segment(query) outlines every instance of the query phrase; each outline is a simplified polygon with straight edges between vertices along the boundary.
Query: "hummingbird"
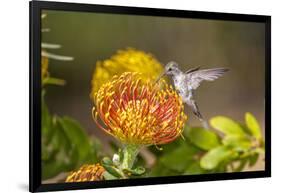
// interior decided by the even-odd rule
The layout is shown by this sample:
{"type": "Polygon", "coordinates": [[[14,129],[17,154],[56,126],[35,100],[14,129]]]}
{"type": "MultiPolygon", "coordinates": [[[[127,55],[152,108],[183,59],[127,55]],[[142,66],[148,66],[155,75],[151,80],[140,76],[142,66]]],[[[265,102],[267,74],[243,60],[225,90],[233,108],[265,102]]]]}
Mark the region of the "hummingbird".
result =
{"type": "Polygon", "coordinates": [[[163,76],[167,75],[171,76],[172,79],[176,90],[182,98],[183,102],[189,106],[198,119],[202,122],[204,127],[208,129],[208,125],[207,123],[204,119],[194,98],[194,91],[200,86],[201,82],[206,81],[213,81],[220,77],[226,72],[229,70],[225,68],[222,68],[200,69],[200,67],[198,67],[190,69],[185,72],[181,71],[178,64],[176,62],[172,61],[168,63],[167,63],[164,71],[159,77],[156,81],[157,83],[163,76]]]}

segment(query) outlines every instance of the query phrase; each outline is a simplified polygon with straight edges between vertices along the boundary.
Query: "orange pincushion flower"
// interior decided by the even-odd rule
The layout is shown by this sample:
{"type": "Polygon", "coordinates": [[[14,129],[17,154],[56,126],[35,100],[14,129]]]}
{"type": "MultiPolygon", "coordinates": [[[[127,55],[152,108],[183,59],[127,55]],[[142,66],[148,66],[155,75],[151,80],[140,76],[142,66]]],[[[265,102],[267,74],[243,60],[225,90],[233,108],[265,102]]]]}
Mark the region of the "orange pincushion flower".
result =
{"type": "Polygon", "coordinates": [[[66,182],[75,182],[92,181],[99,181],[104,179],[103,176],[103,172],[104,174],[105,170],[98,162],[97,164],[89,165],[84,165],[77,171],[73,172],[67,177],[66,182]]]}
{"type": "Polygon", "coordinates": [[[93,109],[94,119],[99,127],[109,134],[126,144],[148,145],[155,144],[165,144],[174,140],[182,133],[184,124],[187,118],[183,111],[184,109],[181,98],[173,88],[168,86],[166,82],[163,79],[160,86],[153,81],[149,81],[143,82],[139,73],[125,72],[120,77],[114,76],[110,82],[104,84],[94,95],[94,100],[96,108],[94,106],[93,109]],[[97,120],[98,116],[103,122],[104,126],[97,120]]]}

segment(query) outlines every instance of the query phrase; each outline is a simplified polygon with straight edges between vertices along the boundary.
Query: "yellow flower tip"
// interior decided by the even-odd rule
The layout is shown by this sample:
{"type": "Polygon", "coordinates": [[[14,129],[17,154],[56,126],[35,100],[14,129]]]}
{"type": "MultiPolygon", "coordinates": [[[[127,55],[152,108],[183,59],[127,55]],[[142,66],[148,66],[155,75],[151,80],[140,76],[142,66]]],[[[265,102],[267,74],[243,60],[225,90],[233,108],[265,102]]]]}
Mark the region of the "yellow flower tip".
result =
{"type": "Polygon", "coordinates": [[[142,76],[140,73],[130,72],[125,72],[118,77],[102,86],[95,95],[95,106],[93,109],[93,114],[97,114],[102,122],[100,123],[95,117],[94,119],[97,125],[107,133],[113,136],[125,144],[152,145],[165,144],[174,140],[181,135],[185,121],[187,120],[187,116],[184,113],[184,107],[181,101],[181,97],[169,87],[164,80],[161,88],[153,81],[141,81],[142,76]]]}
{"type": "Polygon", "coordinates": [[[92,83],[92,91],[90,96],[93,100],[94,93],[98,91],[101,86],[105,83],[111,80],[112,77],[119,77],[122,73],[127,72],[138,72],[142,74],[141,76],[142,80],[146,80],[150,78],[155,79],[162,73],[164,69],[160,62],[151,54],[143,51],[132,48],[128,48],[123,50],[118,50],[116,54],[115,54],[109,59],[102,61],[97,61],[95,70],[93,74],[92,83]]]}
{"type": "Polygon", "coordinates": [[[103,174],[105,170],[98,162],[97,164],[89,165],[84,165],[78,170],[70,173],[67,177],[65,181],[66,182],[77,182],[94,181],[99,181],[104,180],[103,174]]]}

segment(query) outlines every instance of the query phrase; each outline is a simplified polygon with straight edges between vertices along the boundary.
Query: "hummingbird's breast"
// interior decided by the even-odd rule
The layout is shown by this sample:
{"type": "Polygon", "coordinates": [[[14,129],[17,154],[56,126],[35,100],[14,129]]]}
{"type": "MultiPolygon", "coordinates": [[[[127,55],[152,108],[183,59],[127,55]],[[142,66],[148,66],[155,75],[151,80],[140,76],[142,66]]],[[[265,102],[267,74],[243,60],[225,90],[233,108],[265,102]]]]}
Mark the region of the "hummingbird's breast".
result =
{"type": "Polygon", "coordinates": [[[187,92],[187,85],[184,85],[185,80],[184,82],[185,76],[180,74],[173,77],[173,79],[175,88],[181,93],[179,94],[183,94],[187,92]]]}

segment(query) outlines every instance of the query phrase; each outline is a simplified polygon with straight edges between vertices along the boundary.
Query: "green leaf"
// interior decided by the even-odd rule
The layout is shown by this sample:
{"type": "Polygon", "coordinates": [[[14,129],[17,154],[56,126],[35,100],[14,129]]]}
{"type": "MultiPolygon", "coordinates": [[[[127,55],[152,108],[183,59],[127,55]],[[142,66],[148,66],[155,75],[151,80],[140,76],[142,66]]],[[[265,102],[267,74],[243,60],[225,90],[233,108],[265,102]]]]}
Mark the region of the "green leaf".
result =
{"type": "Polygon", "coordinates": [[[45,78],[43,81],[43,84],[50,84],[55,85],[62,86],[66,84],[66,81],[61,79],[51,77],[47,77],[49,78],[45,78]]]}
{"type": "Polygon", "coordinates": [[[43,96],[42,98],[42,102],[41,111],[42,111],[41,118],[42,116],[41,124],[46,128],[50,127],[51,125],[51,117],[49,113],[49,111],[45,103],[44,98],[43,96]]]}
{"type": "Polygon", "coordinates": [[[111,159],[107,157],[104,157],[102,160],[102,164],[105,165],[113,165],[113,163],[111,159]]]}
{"type": "Polygon", "coordinates": [[[160,162],[162,162],[165,166],[166,167],[179,172],[183,172],[191,162],[193,162],[197,153],[199,152],[198,149],[192,146],[189,146],[184,143],[181,144],[183,145],[181,145],[175,149],[165,154],[160,158],[160,162]]]}
{"type": "Polygon", "coordinates": [[[221,116],[217,116],[213,118],[210,121],[211,126],[216,129],[220,131],[226,135],[239,136],[245,136],[246,134],[240,126],[240,125],[233,120],[227,117],[221,116]]]}
{"type": "Polygon", "coordinates": [[[178,172],[167,167],[161,162],[157,162],[154,167],[153,167],[149,173],[149,177],[153,177],[166,176],[174,176],[182,174],[182,172],[178,172]]]}
{"type": "Polygon", "coordinates": [[[224,145],[232,148],[236,150],[237,151],[247,151],[251,150],[252,146],[252,144],[249,138],[245,137],[237,136],[227,136],[225,137],[224,137],[223,141],[222,141],[224,145]]]}
{"type": "Polygon", "coordinates": [[[51,135],[52,134],[48,128],[52,127],[51,126],[52,120],[47,107],[44,101],[44,97],[42,95],[42,101],[41,112],[42,112],[41,116],[41,120],[42,130],[41,128],[42,134],[42,152],[41,159],[44,160],[48,160],[51,155],[50,154],[48,150],[49,149],[45,147],[50,143],[51,135]]]}
{"type": "Polygon", "coordinates": [[[201,174],[207,173],[207,171],[203,169],[200,165],[200,162],[199,161],[195,161],[193,162],[189,165],[187,167],[184,172],[184,174],[188,175],[201,174]]]}
{"type": "Polygon", "coordinates": [[[46,152],[42,160],[42,178],[45,179],[52,177],[63,171],[68,171],[72,169],[75,165],[78,159],[77,153],[71,146],[71,141],[70,141],[66,138],[63,130],[59,124],[58,125],[57,119],[55,116],[52,121],[52,126],[48,128],[47,127],[48,131],[52,131],[47,135],[43,136],[42,137],[42,141],[45,142],[42,146],[42,152],[46,152]],[[43,140],[46,136],[50,137],[51,138],[47,140],[43,140]]]}
{"type": "Polygon", "coordinates": [[[144,174],[146,170],[144,169],[146,168],[140,166],[136,168],[131,171],[133,175],[140,175],[144,174]]]}
{"type": "Polygon", "coordinates": [[[258,139],[262,139],[261,130],[260,126],[257,120],[256,119],[251,113],[247,112],[245,115],[245,118],[246,124],[248,128],[252,135],[258,139]]]}
{"type": "Polygon", "coordinates": [[[114,176],[118,178],[122,178],[123,177],[121,172],[114,166],[106,165],[107,164],[102,164],[102,165],[108,173],[109,173],[114,176]]]}
{"type": "Polygon", "coordinates": [[[132,175],[138,176],[144,174],[145,172],[145,168],[140,166],[134,169],[124,169],[124,170],[129,176],[132,175]]]}
{"type": "Polygon", "coordinates": [[[121,178],[123,175],[122,174],[116,166],[115,167],[111,159],[107,157],[105,157],[103,158],[101,163],[104,168],[105,168],[108,173],[118,178],[121,178]]]}
{"type": "Polygon", "coordinates": [[[112,180],[119,179],[108,172],[106,171],[104,172],[103,173],[103,177],[107,180],[112,180]]]}
{"type": "Polygon", "coordinates": [[[118,149],[118,154],[120,161],[120,163],[122,163],[124,158],[124,155],[122,149],[118,149]]]}
{"type": "Polygon", "coordinates": [[[207,130],[203,128],[187,128],[187,136],[190,141],[200,148],[204,150],[209,150],[214,148],[220,145],[220,142],[218,137],[214,132],[207,130]]]}
{"type": "Polygon", "coordinates": [[[96,150],[94,144],[90,139],[85,133],[83,129],[77,121],[71,119],[66,117],[62,118],[54,116],[55,117],[51,117],[47,110],[47,106],[43,106],[42,110],[45,114],[45,118],[42,118],[42,179],[44,180],[55,176],[62,172],[67,172],[75,169],[79,167],[83,164],[87,164],[96,163],[97,159],[96,150]],[[46,121],[47,119],[52,121],[46,121]]]}
{"type": "MultiPolygon", "coordinates": [[[[84,130],[81,126],[77,121],[72,119],[68,117],[64,117],[60,119],[59,118],[59,123],[60,123],[64,131],[66,136],[71,142],[72,146],[74,146],[75,149],[77,149],[79,155],[78,155],[80,160],[83,161],[86,159],[90,152],[92,152],[92,147],[88,137],[84,130]]],[[[92,158],[92,163],[97,161],[97,159],[94,155],[92,158]]]]}
{"type": "Polygon", "coordinates": [[[255,152],[259,154],[265,154],[265,150],[263,146],[262,148],[257,148],[253,150],[255,152]]]}
{"type": "Polygon", "coordinates": [[[251,167],[255,165],[258,160],[259,156],[259,154],[257,153],[254,154],[249,157],[249,166],[251,167]]]}
{"type": "Polygon", "coordinates": [[[222,162],[227,159],[232,155],[232,151],[226,147],[224,146],[220,146],[211,150],[203,156],[201,160],[200,161],[200,166],[205,169],[210,170],[214,169],[215,168],[222,162]]]}

